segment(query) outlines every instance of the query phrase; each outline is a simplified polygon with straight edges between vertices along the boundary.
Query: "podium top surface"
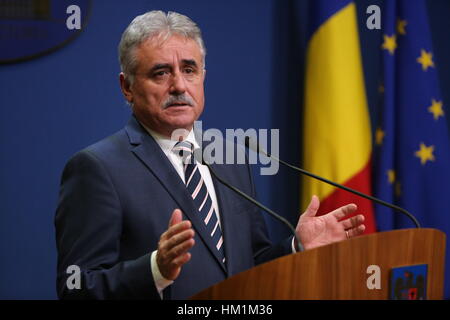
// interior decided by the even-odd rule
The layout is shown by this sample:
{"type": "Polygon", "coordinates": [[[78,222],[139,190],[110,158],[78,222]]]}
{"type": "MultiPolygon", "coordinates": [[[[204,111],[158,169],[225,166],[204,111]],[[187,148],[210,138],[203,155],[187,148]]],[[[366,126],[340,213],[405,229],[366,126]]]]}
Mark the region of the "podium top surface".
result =
{"type": "Polygon", "coordinates": [[[389,280],[392,268],[420,264],[428,265],[427,294],[427,299],[442,299],[445,250],[445,234],[441,231],[434,229],[421,228],[419,229],[404,229],[377,233],[357,237],[325,246],[285,256],[263,264],[238,274],[195,295],[192,299],[266,299],[270,300],[281,299],[388,299],[390,291],[389,280]],[[380,289],[368,289],[368,280],[371,275],[368,271],[369,266],[379,267],[380,289]]]}

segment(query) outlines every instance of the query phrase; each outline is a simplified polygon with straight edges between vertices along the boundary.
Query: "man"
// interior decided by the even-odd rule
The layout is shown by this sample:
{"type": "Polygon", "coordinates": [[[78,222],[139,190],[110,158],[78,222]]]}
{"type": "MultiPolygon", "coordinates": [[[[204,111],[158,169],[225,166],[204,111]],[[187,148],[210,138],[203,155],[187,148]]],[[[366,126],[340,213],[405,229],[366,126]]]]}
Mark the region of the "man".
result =
{"type": "MultiPolygon", "coordinates": [[[[131,106],[133,115],[123,130],[77,153],[67,164],[62,175],[60,198],[55,220],[58,252],[58,293],[60,298],[123,299],[184,299],[234,274],[250,268],[255,265],[295,251],[293,237],[273,246],[268,239],[263,218],[255,206],[241,198],[213,179],[207,167],[192,160],[192,150],[199,147],[192,125],[201,114],[204,106],[205,50],[199,28],[187,17],[173,12],[166,14],[160,11],[152,11],[135,18],[124,32],[119,47],[121,69],[120,84],[125,98],[131,106]],[[75,265],[81,269],[81,287],[70,289],[67,285],[67,267],[75,265]],[[183,134],[173,135],[184,130],[183,134]]],[[[353,203],[320,217],[315,217],[320,202],[314,196],[309,206],[299,220],[296,230],[305,250],[359,235],[364,231],[363,215],[344,219],[357,209],[353,203]]],[[[255,196],[249,165],[224,165],[212,164],[213,168],[221,177],[248,194],[255,196]]]]}

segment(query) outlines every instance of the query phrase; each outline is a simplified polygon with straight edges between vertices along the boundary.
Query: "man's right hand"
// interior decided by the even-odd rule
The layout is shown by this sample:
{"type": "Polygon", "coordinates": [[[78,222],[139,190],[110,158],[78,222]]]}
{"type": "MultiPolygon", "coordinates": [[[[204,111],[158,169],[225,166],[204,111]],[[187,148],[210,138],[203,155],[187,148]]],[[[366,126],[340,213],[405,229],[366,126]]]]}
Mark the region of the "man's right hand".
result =
{"type": "Polygon", "coordinates": [[[182,213],[180,209],[175,209],[172,214],[169,224],[169,228],[161,235],[156,256],[157,265],[163,277],[169,280],[175,280],[178,276],[181,270],[181,267],[190,260],[191,255],[188,251],[194,246],[195,242],[194,237],[195,233],[189,220],[182,221],[182,213]]]}

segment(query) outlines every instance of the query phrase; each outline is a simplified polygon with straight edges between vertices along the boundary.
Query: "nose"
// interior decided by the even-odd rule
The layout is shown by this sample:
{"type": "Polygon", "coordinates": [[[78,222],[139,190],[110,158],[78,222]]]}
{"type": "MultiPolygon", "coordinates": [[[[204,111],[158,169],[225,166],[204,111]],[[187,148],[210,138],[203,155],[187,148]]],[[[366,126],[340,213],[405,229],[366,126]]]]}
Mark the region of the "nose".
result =
{"type": "Polygon", "coordinates": [[[184,78],[181,73],[182,72],[176,71],[173,76],[170,88],[170,93],[175,94],[181,94],[185,92],[186,90],[186,83],[184,78]]]}

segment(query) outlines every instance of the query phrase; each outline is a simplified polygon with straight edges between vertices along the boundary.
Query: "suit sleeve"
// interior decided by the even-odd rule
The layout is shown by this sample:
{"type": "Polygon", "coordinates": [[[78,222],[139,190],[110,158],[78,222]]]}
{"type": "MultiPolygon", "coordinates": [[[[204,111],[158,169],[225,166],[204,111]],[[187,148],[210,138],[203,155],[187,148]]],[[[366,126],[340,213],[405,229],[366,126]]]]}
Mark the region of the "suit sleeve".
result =
{"type": "Polygon", "coordinates": [[[152,277],[150,259],[151,253],[146,254],[134,260],[120,261],[120,240],[122,232],[122,211],[119,197],[107,171],[102,165],[101,161],[88,151],[84,150],[75,155],[67,164],[62,175],[59,200],[55,220],[57,248],[58,252],[57,289],[59,298],[64,299],[160,299],[152,277]],[[80,288],[69,289],[67,285],[67,279],[72,276],[66,272],[67,268],[72,265],[76,265],[81,269],[80,288]]]}
{"type": "MultiPolygon", "coordinates": [[[[292,253],[292,249],[291,245],[292,241],[292,236],[289,237],[276,244],[272,244],[269,238],[265,221],[258,207],[254,206],[252,222],[252,245],[255,264],[260,264],[288,254],[292,253]]],[[[257,197],[250,165],[247,165],[250,184],[251,186],[251,195],[255,200],[257,197]]]]}

